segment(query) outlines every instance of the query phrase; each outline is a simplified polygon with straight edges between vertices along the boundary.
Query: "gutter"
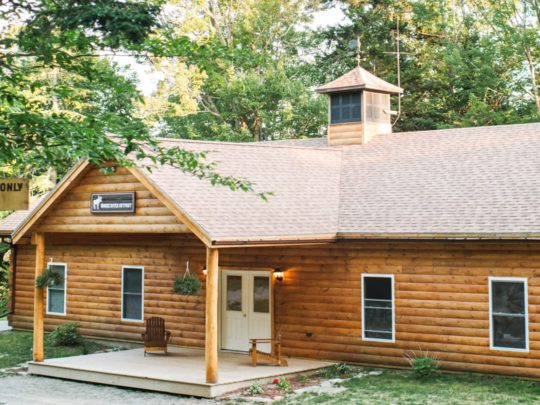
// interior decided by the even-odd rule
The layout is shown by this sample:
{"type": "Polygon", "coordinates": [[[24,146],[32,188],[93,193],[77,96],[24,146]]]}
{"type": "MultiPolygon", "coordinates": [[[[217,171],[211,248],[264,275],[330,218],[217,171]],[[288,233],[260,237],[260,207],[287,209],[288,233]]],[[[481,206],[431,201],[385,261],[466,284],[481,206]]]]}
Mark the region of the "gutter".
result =
{"type": "Polygon", "coordinates": [[[486,234],[432,233],[405,233],[401,234],[395,233],[341,233],[336,235],[296,236],[272,238],[246,239],[224,239],[211,241],[211,246],[224,248],[229,247],[248,247],[319,244],[330,243],[334,243],[342,241],[371,241],[375,242],[386,241],[431,241],[446,242],[479,241],[485,241],[540,242],[540,233],[530,233],[486,234]]]}

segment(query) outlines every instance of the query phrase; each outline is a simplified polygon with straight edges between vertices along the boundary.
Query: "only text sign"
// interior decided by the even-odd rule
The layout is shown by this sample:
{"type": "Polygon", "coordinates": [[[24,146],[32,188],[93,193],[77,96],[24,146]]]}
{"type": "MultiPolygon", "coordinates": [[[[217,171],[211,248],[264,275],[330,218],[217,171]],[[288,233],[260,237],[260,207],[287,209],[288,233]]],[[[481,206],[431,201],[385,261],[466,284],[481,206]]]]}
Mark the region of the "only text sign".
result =
{"type": "Polygon", "coordinates": [[[29,183],[27,179],[12,178],[10,179],[0,179],[0,210],[29,210],[29,183]]]}

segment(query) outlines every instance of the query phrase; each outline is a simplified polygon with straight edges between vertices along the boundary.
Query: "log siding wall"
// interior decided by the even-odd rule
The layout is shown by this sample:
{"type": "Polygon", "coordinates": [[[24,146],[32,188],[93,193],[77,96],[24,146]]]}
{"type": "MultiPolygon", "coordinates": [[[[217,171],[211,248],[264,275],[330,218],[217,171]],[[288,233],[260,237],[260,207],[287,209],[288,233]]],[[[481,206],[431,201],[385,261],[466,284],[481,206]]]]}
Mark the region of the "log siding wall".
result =
{"type": "Polygon", "coordinates": [[[170,211],[164,204],[160,201],[134,176],[125,168],[116,168],[115,175],[104,174],[98,168],[91,168],[56,204],[46,215],[37,226],[36,230],[43,232],[127,232],[131,233],[144,232],[172,233],[186,231],[185,227],[170,211]],[[91,193],[106,193],[109,192],[135,192],[135,213],[95,214],[90,213],[91,193]]]}
{"type": "MultiPolygon", "coordinates": [[[[292,356],[318,358],[377,365],[402,367],[408,364],[403,354],[426,349],[441,360],[442,367],[449,369],[540,377],[540,245],[532,243],[422,242],[342,242],[331,244],[295,247],[221,249],[220,266],[242,268],[280,267],[285,270],[285,281],[275,284],[275,332],[282,334],[284,354],[292,356]],[[488,276],[526,277],[528,281],[529,335],[530,352],[489,350],[488,276]],[[361,336],[361,273],[393,274],[395,278],[395,343],[362,341],[361,336]]],[[[143,324],[121,321],[121,265],[145,265],[145,316],[163,316],[172,332],[174,344],[204,347],[204,288],[198,296],[186,297],[173,294],[171,289],[174,276],[183,274],[186,259],[190,261],[190,268],[201,273],[205,260],[205,247],[192,235],[48,235],[46,257],[68,264],[67,316],[46,316],[45,323],[47,331],[63,321],[77,321],[85,335],[138,341],[143,324]]],[[[15,298],[16,308],[12,321],[14,328],[30,329],[32,325],[34,246],[20,245],[18,249],[15,298]]]]}

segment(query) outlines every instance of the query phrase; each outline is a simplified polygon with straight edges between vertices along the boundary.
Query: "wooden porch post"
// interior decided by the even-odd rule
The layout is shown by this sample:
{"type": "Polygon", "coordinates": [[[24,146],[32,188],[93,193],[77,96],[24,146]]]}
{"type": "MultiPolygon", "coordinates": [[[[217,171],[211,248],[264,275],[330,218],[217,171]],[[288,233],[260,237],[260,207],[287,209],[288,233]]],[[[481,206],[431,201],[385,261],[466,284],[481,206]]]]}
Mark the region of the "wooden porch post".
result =
{"type": "MultiPolygon", "coordinates": [[[[43,318],[44,314],[43,293],[43,289],[35,287],[35,279],[34,280],[34,308],[33,331],[33,360],[37,362],[42,362],[44,359],[43,341],[44,331],[44,322],[43,318]]],[[[35,267],[35,278],[36,278],[42,274],[46,264],[45,261],[45,237],[43,233],[35,233],[33,236],[33,241],[36,246],[35,267]]]]}
{"type": "Polygon", "coordinates": [[[207,265],[206,288],[206,315],[205,346],[206,380],[207,383],[217,383],[218,377],[218,279],[219,273],[218,269],[219,263],[219,258],[218,249],[207,248],[207,265]]]}

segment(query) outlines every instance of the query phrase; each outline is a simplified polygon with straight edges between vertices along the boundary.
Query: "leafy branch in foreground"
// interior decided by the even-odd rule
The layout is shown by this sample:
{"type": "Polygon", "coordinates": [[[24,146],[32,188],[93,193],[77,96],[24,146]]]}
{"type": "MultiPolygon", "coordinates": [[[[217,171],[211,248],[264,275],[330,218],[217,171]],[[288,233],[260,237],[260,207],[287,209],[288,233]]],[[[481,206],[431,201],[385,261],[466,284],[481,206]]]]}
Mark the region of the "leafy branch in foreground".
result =
{"type": "MultiPolygon", "coordinates": [[[[169,165],[208,181],[235,190],[254,192],[253,184],[246,180],[219,174],[214,164],[205,161],[206,155],[176,148],[163,148],[149,132],[142,120],[137,117],[135,104],[143,101],[133,78],[125,75],[118,66],[105,59],[95,58],[102,52],[144,53],[156,51],[151,48],[151,37],[159,26],[160,1],[115,0],[67,0],[22,2],[14,0],[1,1],[3,16],[8,23],[0,28],[0,175],[4,172],[19,176],[34,177],[46,173],[52,167],[62,176],[77,160],[86,159],[98,166],[105,162],[115,161],[124,166],[134,165],[145,166],[145,161],[161,165],[169,165]],[[114,135],[119,142],[111,140],[109,133],[114,135]]],[[[175,50],[181,54],[189,44],[179,41],[175,50]]],[[[259,196],[266,199],[269,194],[258,192],[259,196]]]]}

